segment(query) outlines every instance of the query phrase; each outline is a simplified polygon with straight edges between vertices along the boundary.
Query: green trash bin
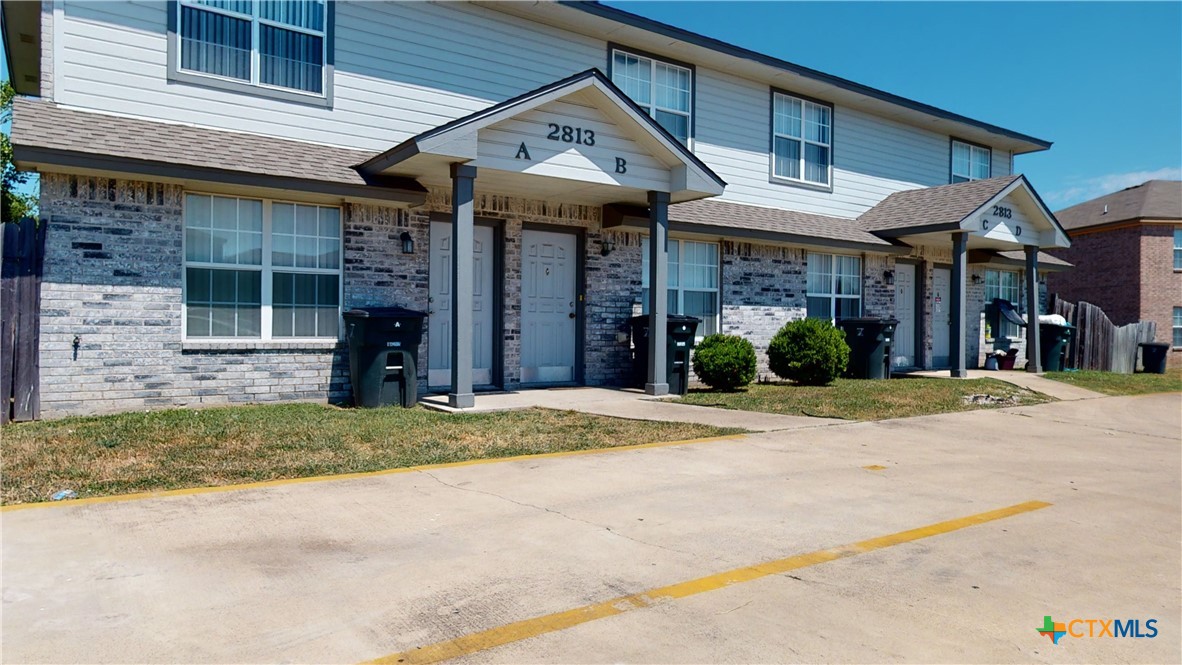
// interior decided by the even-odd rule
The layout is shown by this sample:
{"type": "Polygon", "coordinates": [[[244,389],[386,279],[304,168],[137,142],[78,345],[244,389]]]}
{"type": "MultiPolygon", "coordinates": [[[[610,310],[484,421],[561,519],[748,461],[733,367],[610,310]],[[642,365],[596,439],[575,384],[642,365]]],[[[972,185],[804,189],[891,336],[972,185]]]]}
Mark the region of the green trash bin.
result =
{"type": "Polygon", "coordinates": [[[1040,359],[1043,371],[1062,371],[1065,367],[1065,357],[1068,345],[1076,328],[1068,324],[1063,325],[1045,322],[1039,322],[1040,359]]]}
{"type": "MultiPolygon", "coordinates": [[[[685,395],[688,390],[688,376],[691,365],[691,355],[696,339],[696,330],[702,319],[692,316],[669,314],[667,318],[666,339],[666,370],[670,394],[685,395]]],[[[632,384],[636,387],[644,387],[647,381],[649,315],[640,315],[629,318],[633,348],[633,361],[632,384]]]]}
{"type": "Polygon", "coordinates": [[[1140,343],[1143,371],[1147,373],[1166,374],[1167,360],[1170,347],[1169,343],[1148,342],[1146,343],[1140,343]]]}
{"type": "Polygon", "coordinates": [[[355,406],[369,408],[397,404],[407,408],[415,406],[417,399],[417,380],[418,348],[421,342],[423,320],[427,317],[426,313],[399,307],[368,307],[349,310],[343,314],[349,350],[350,377],[355,406]]]}
{"type": "Polygon", "coordinates": [[[843,318],[837,322],[837,327],[843,330],[851,351],[846,373],[850,378],[865,379],[890,379],[890,352],[895,330],[899,322],[896,318],[886,319],[874,317],[843,318]]]}

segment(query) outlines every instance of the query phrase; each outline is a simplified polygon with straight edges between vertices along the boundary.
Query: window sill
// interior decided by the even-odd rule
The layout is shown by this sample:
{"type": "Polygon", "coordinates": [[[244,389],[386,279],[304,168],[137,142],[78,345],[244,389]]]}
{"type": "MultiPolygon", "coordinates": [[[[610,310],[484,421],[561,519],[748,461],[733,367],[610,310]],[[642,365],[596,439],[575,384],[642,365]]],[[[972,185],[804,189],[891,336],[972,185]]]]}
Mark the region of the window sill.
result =
{"type": "MultiPolygon", "coordinates": [[[[332,103],[329,85],[326,81],[324,94],[319,94],[268,86],[258,85],[247,82],[230,79],[179,69],[171,65],[166,79],[169,83],[191,85],[260,97],[331,109],[332,103]]],[[[331,69],[327,72],[331,75],[331,69]]]]}
{"type": "Polygon", "coordinates": [[[823,184],[800,180],[796,180],[775,176],[770,176],[768,181],[772,184],[794,187],[818,192],[829,193],[833,192],[833,184],[823,184]]]}
{"type": "Polygon", "coordinates": [[[206,341],[187,340],[182,343],[182,351],[234,351],[279,350],[305,351],[322,350],[334,350],[345,346],[344,341],[333,339],[322,340],[297,340],[289,341],[269,340],[265,341],[257,340],[248,340],[238,341],[228,340],[206,341]]]}

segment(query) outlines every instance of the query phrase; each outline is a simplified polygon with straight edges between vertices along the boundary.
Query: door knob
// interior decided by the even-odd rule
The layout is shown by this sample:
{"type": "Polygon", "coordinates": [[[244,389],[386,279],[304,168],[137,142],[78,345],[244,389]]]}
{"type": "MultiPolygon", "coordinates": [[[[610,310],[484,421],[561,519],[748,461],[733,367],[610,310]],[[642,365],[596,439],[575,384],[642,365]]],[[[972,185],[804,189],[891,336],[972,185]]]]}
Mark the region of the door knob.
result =
{"type": "Polygon", "coordinates": [[[568,318],[573,319],[577,318],[576,317],[576,313],[572,312],[568,314],[568,318]]]}

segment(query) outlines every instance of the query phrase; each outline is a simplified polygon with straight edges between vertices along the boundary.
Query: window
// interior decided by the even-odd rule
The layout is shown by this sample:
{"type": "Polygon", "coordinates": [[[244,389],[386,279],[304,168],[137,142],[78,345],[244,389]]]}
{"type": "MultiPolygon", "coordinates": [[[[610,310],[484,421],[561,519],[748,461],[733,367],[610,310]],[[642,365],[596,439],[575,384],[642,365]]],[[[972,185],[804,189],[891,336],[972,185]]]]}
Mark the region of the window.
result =
{"type": "Polygon", "coordinates": [[[1182,227],[1175,227],[1173,233],[1174,242],[1173,243],[1173,263],[1175,271],[1182,271],[1182,227]]]}
{"type": "Polygon", "coordinates": [[[265,339],[304,338],[337,338],[339,332],[341,244],[341,224],[339,208],[200,194],[185,195],[185,335],[190,338],[242,338],[265,339]]]}
{"type": "Polygon", "coordinates": [[[861,272],[860,257],[851,256],[809,253],[807,259],[807,316],[832,321],[861,316],[861,272]]]}
{"type": "Polygon", "coordinates": [[[692,71],[688,68],[613,49],[612,56],[612,81],[633,101],[656,120],[660,125],[684,144],[688,144],[690,133],[692,109],[692,71]]]}
{"type": "Polygon", "coordinates": [[[1182,307],[1173,307],[1172,336],[1172,347],[1182,347],[1182,307]]]}
{"type": "Polygon", "coordinates": [[[991,178],[991,149],[954,140],[952,140],[952,155],[951,182],[956,183],[991,178]]]}
{"type": "Polygon", "coordinates": [[[328,2],[324,0],[181,0],[177,3],[179,48],[178,65],[181,70],[257,86],[297,91],[317,95],[324,95],[328,2]]]}
{"type": "MultiPolygon", "coordinates": [[[[1016,271],[985,270],[984,294],[984,300],[987,305],[995,299],[1001,299],[1011,303],[1016,307],[1020,307],[1021,301],[1020,273],[1016,271]]],[[[1018,337],[1020,333],[1018,326],[1003,319],[1001,323],[1001,329],[993,332],[995,337],[1018,337]]]]}
{"type": "MultiPolygon", "coordinates": [[[[692,316],[703,319],[696,336],[701,337],[719,332],[719,244],[670,239],[668,243],[669,267],[668,292],[668,313],[692,316]]],[[[649,240],[645,237],[642,241],[642,311],[647,314],[649,293],[649,240]]]]}
{"type": "Polygon", "coordinates": [[[776,92],[773,97],[772,147],[773,177],[823,185],[830,184],[832,127],[832,107],[776,92]]]}

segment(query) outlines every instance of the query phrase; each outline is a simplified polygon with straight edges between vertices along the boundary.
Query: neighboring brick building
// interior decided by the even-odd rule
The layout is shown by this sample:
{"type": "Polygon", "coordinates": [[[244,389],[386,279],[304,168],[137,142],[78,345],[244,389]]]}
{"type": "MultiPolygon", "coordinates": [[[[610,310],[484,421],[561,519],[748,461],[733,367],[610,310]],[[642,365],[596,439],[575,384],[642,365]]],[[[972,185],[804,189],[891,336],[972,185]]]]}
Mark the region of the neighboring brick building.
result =
{"type": "Polygon", "coordinates": [[[1121,325],[1142,320],[1154,321],[1157,326],[1156,340],[1171,343],[1173,347],[1169,362],[1175,366],[1182,364],[1182,181],[1154,180],[1059,211],[1056,215],[1071,237],[1071,247],[1052,252],[1077,266],[1074,270],[1050,275],[1048,281],[1049,291],[1069,301],[1086,301],[1102,308],[1114,324],[1121,325]]]}

